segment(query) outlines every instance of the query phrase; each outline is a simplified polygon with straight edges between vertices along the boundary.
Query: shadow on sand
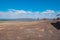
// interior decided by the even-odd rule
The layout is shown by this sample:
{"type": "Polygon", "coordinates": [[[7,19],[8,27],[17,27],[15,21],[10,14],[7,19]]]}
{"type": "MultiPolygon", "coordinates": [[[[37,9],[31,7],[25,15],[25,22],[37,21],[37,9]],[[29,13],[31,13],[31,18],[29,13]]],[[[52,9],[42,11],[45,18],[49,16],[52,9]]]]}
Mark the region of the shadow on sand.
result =
{"type": "Polygon", "coordinates": [[[60,22],[59,21],[55,23],[51,23],[56,29],[60,30],[60,22]]]}

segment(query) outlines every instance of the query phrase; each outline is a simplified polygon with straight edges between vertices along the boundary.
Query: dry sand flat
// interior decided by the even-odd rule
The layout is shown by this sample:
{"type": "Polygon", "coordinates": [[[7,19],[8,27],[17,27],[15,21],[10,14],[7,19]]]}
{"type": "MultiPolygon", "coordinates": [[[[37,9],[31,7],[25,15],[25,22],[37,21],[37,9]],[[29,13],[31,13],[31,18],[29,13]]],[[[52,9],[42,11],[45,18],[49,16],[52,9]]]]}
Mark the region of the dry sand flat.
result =
{"type": "Polygon", "coordinates": [[[60,40],[60,30],[58,30],[49,23],[51,22],[43,21],[42,22],[38,21],[26,22],[22,22],[20,20],[20,22],[18,21],[14,22],[16,21],[12,22],[6,22],[0,23],[0,40],[60,40]]]}

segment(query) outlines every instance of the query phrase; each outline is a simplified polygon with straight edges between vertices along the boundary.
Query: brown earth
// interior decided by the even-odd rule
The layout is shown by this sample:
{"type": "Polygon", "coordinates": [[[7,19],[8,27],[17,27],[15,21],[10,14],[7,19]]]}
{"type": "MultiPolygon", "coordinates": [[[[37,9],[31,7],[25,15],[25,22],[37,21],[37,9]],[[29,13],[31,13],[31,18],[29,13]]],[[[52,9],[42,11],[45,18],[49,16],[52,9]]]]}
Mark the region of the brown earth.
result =
{"type": "Polygon", "coordinates": [[[11,21],[9,22],[4,22],[0,23],[0,40],[60,40],[60,30],[57,30],[53,25],[52,26],[50,22],[46,21],[37,21],[27,22],[15,21],[17,22],[13,21],[15,22],[11,21]]]}

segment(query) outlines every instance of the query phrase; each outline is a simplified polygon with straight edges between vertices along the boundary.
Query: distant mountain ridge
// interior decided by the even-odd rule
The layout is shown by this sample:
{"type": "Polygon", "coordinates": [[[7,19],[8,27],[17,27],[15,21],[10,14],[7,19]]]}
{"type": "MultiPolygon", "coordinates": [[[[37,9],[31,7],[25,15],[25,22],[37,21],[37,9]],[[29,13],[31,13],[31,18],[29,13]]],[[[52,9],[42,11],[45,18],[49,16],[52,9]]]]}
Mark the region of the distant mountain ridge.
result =
{"type": "Polygon", "coordinates": [[[54,20],[52,19],[39,19],[27,18],[19,18],[21,19],[17,18],[19,19],[0,19],[0,21],[31,21],[42,20],[54,20]]]}
{"type": "Polygon", "coordinates": [[[0,21],[33,21],[38,19],[26,18],[22,18],[20,19],[0,19],[0,21]]]}

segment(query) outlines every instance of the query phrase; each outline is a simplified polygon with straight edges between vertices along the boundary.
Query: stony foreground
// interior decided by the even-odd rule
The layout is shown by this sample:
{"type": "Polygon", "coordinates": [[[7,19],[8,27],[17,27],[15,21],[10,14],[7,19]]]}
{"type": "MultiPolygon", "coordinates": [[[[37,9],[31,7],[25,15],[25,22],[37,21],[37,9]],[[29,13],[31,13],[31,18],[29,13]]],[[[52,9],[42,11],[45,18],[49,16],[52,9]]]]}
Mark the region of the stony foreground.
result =
{"type": "Polygon", "coordinates": [[[54,26],[53,28],[53,24],[52,26],[50,22],[47,22],[43,21],[45,22],[40,21],[42,22],[36,21],[32,21],[34,22],[6,22],[0,23],[0,40],[60,40],[60,30],[57,30],[54,26]]]}

